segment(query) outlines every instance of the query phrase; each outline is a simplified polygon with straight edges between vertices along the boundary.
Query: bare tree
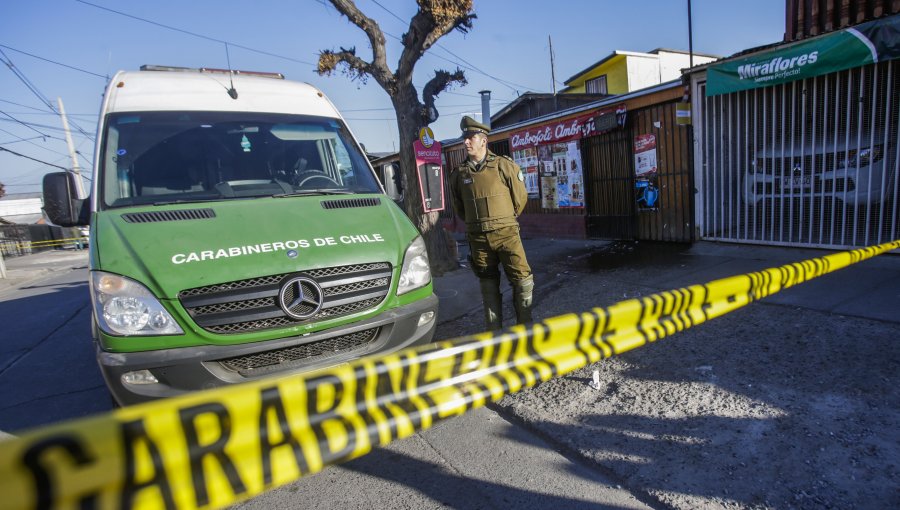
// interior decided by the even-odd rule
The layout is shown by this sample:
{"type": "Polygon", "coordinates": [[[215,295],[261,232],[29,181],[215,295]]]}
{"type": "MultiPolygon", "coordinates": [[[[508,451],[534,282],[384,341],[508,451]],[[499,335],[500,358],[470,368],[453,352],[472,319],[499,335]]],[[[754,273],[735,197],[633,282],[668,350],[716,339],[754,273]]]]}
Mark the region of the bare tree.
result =
{"type": "Polygon", "coordinates": [[[451,239],[439,222],[439,213],[425,213],[417,176],[413,144],[420,129],[439,118],[434,104],[435,98],[443,91],[454,85],[467,84],[464,72],[457,68],[454,72],[436,70],[434,76],[423,88],[421,102],[412,81],[415,64],[436,41],[453,30],[468,32],[476,16],[473,12],[473,0],[416,0],[419,8],[411,20],[407,32],[402,36],[403,50],[395,71],[388,67],[385,43],[385,37],[377,22],[363,14],[352,0],[330,0],[333,6],[352,23],[365,32],[372,48],[372,58],[369,62],[356,55],[355,48],[342,48],[338,51],[324,50],[320,53],[317,72],[321,75],[329,75],[339,68],[352,79],[364,82],[371,76],[390,96],[397,117],[400,143],[399,156],[405,194],[404,210],[422,234],[426,243],[433,272],[439,274],[457,268],[455,249],[451,250],[451,239]]]}

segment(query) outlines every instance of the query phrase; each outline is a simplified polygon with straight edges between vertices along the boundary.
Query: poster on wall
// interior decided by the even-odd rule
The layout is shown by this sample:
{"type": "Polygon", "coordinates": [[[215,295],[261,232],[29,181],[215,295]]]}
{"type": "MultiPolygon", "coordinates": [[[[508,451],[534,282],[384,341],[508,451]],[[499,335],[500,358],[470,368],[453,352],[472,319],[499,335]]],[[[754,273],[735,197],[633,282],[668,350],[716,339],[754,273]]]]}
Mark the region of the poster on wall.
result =
{"type": "Polygon", "coordinates": [[[559,208],[572,207],[583,207],[583,177],[581,167],[581,156],[578,142],[569,142],[564,144],[554,144],[553,149],[554,163],[557,169],[557,203],[559,208]]]}
{"type": "Polygon", "coordinates": [[[556,169],[553,165],[552,149],[550,145],[540,145],[534,148],[537,153],[540,176],[541,194],[541,204],[542,208],[546,208],[553,209],[557,208],[556,194],[557,180],[556,169]]]}
{"type": "Polygon", "coordinates": [[[584,189],[581,156],[579,146],[577,142],[560,143],[539,145],[534,149],[537,161],[535,177],[540,176],[540,183],[542,208],[584,207],[584,189]]]}
{"type": "Polygon", "coordinates": [[[512,133],[510,137],[510,147],[513,158],[522,169],[526,177],[526,185],[530,198],[541,197],[542,208],[554,208],[585,207],[583,166],[579,145],[581,138],[600,134],[609,130],[624,127],[626,110],[623,104],[607,109],[558,122],[529,127],[528,129],[512,133]],[[598,119],[604,121],[599,128],[596,123],[598,119]],[[604,122],[608,118],[612,122],[604,122]]]}
{"type": "Polygon", "coordinates": [[[659,197],[656,137],[652,133],[635,136],[634,143],[635,173],[635,191],[638,210],[657,210],[659,197]]]}
{"type": "Polygon", "coordinates": [[[525,178],[525,185],[529,198],[537,198],[540,196],[539,187],[539,173],[537,151],[537,147],[527,147],[522,149],[513,151],[512,158],[521,169],[525,178]]]}

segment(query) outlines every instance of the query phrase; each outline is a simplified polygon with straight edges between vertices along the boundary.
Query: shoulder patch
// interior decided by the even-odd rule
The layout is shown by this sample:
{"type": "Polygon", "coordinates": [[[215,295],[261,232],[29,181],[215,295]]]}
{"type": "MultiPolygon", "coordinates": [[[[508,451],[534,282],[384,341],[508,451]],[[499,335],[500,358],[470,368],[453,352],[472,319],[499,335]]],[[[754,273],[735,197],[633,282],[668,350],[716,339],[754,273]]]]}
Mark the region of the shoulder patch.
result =
{"type": "Polygon", "coordinates": [[[512,162],[514,162],[514,161],[511,157],[507,155],[503,155],[502,157],[512,162]]]}

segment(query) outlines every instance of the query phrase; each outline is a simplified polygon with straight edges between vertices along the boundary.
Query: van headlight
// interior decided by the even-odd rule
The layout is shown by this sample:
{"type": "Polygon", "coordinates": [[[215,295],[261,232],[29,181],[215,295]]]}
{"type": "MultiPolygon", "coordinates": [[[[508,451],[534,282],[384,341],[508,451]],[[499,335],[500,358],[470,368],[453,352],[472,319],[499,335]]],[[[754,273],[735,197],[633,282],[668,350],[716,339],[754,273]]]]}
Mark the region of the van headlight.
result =
{"type": "Polygon", "coordinates": [[[417,236],[406,250],[403,261],[397,293],[399,295],[403,294],[426,285],[431,281],[431,276],[429,262],[425,244],[421,236],[417,236]]]}
{"type": "Polygon", "coordinates": [[[852,169],[858,166],[863,167],[868,166],[881,160],[883,156],[883,145],[875,145],[859,150],[852,150],[848,151],[846,157],[843,161],[839,161],[837,168],[843,168],[852,169]]]}
{"type": "Polygon", "coordinates": [[[882,145],[875,145],[870,148],[861,149],[857,154],[856,159],[860,167],[861,166],[868,166],[873,163],[880,161],[882,158],[882,145]]]}
{"type": "Polygon", "coordinates": [[[121,336],[144,335],[164,335],[183,334],[183,331],[168,312],[146,287],[131,279],[100,271],[93,271],[91,275],[91,292],[95,315],[100,329],[107,334],[121,336]]]}

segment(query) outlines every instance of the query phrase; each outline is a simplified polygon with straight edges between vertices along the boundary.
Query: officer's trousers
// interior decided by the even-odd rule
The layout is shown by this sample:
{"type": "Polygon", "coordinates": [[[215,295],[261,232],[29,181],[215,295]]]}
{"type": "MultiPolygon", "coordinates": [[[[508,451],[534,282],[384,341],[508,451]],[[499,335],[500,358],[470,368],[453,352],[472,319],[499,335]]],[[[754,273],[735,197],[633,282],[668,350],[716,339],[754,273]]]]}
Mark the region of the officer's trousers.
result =
{"type": "Polygon", "coordinates": [[[502,325],[502,297],[499,290],[500,282],[499,266],[501,265],[513,289],[513,298],[518,323],[531,322],[531,311],[533,280],[532,271],[528,264],[520,236],[518,224],[487,232],[467,233],[470,250],[470,255],[473,271],[479,279],[484,302],[485,326],[490,330],[500,329],[502,325]]]}

